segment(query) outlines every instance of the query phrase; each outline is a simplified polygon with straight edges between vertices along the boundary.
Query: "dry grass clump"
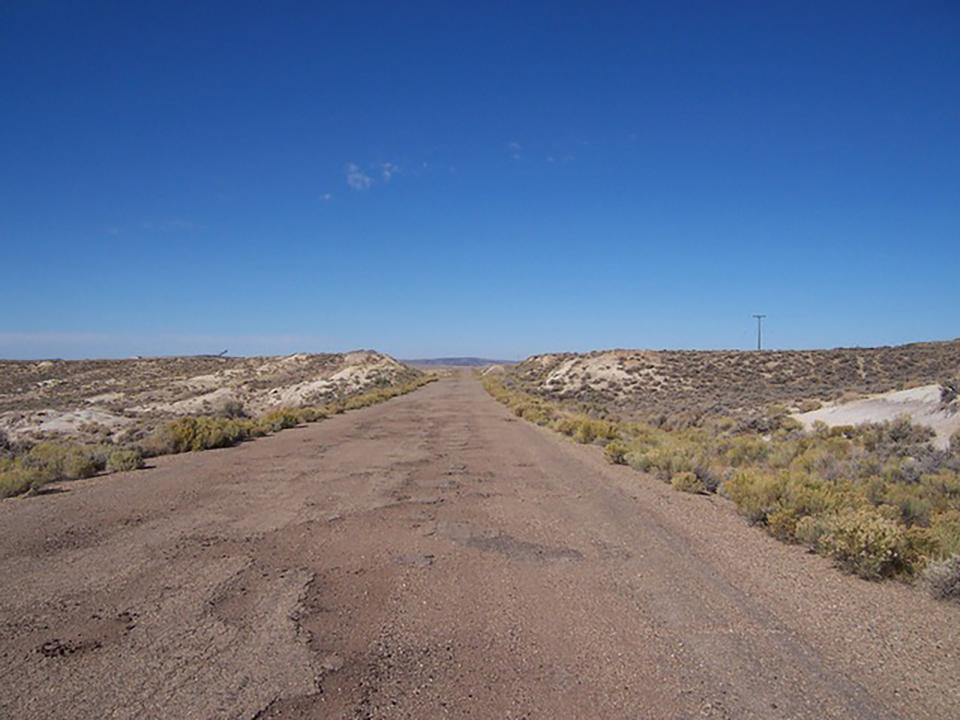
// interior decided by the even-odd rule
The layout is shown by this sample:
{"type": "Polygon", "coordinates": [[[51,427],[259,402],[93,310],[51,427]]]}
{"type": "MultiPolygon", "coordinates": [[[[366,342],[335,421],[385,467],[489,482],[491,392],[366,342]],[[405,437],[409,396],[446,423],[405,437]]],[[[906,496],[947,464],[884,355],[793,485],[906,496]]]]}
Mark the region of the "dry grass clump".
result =
{"type": "Polygon", "coordinates": [[[814,399],[805,399],[797,403],[797,410],[802,413],[815,411],[821,409],[822,405],[821,401],[814,399]]]}
{"type": "Polygon", "coordinates": [[[226,398],[217,403],[213,409],[212,415],[229,418],[241,418],[248,417],[244,405],[241,401],[234,398],[226,398]]]}
{"type": "Polygon", "coordinates": [[[619,422],[571,413],[509,385],[510,378],[484,379],[490,393],[525,416],[529,407],[552,419],[549,425],[583,443],[601,439],[610,462],[624,463],[661,479],[681,491],[696,493],[719,492],[733,501],[741,515],[783,541],[802,544],[836,562],[841,568],[868,579],[917,575],[928,563],[960,555],[960,437],[945,452],[930,445],[931,431],[902,420],[880,424],[829,428],[823,424],[806,433],[779,409],[768,407],[763,424],[751,424],[724,417],[711,418],[700,426],[671,430],[645,423],[619,422]]]}

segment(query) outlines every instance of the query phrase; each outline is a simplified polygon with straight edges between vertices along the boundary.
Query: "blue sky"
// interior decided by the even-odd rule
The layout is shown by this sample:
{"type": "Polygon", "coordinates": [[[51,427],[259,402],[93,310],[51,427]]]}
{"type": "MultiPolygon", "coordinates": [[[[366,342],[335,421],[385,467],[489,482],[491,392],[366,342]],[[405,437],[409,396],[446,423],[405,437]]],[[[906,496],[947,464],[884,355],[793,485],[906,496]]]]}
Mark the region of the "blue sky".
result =
{"type": "Polygon", "coordinates": [[[229,351],[237,354],[377,348],[402,357],[469,354],[513,358],[537,352],[622,347],[736,348],[754,343],[752,312],[766,312],[768,344],[777,348],[888,344],[960,336],[960,6],[956,2],[452,3],[57,3],[25,0],[0,4],[0,239],[5,305],[0,321],[0,356],[114,356],[229,351]]]}

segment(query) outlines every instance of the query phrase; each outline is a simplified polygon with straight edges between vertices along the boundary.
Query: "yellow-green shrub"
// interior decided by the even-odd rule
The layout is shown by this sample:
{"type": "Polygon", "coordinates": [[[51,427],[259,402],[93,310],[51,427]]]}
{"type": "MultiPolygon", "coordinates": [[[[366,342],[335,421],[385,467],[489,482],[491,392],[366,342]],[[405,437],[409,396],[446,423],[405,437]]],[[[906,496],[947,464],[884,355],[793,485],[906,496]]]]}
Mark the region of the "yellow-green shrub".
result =
{"type": "Polygon", "coordinates": [[[908,569],[908,559],[905,552],[906,546],[905,527],[885,518],[874,510],[862,508],[843,512],[833,517],[828,523],[825,534],[819,539],[819,549],[848,571],[868,579],[878,579],[891,576],[908,569]]]}
{"type": "Polygon", "coordinates": [[[304,414],[301,409],[293,408],[277,408],[264,414],[257,419],[256,424],[266,432],[277,432],[284,429],[295,427],[304,421],[304,414]]]}
{"type": "Polygon", "coordinates": [[[25,467],[20,461],[0,462],[0,498],[9,497],[37,489],[53,479],[44,477],[40,471],[34,468],[25,467]]]}
{"type": "Polygon", "coordinates": [[[180,418],[170,422],[156,433],[145,445],[151,454],[179,453],[231,446],[251,436],[251,422],[224,418],[202,416],[180,418]]]}
{"type": "Polygon", "coordinates": [[[757,523],[765,523],[769,514],[777,510],[780,498],[783,492],[785,483],[782,474],[775,475],[770,473],[752,469],[747,469],[736,472],[733,477],[722,485],[723,492],[737,505],[738,510],[752,522],[757,523]]]}
{"type": "Polygon", "coordinates": [[[59,444],[51,442],[43,442],[33,446],[23,459],[23,464],[27,467],[37,469],[43,474],[49,476],[50,480],[73,479],[89,477],[104,469],[93,450],[82,446],[70,444],[59,444]]]}
{"type": "Polygon", "coordinates": [[[820,539],[827,531],[825,519],[821,517],[806,516],[795,520],[793,535],[793,539],[797,542],[807,546],[811,549],[818,549],[820,539]]]}
{"type": "Polygon", "coordinates": [[[931,535],[936,544],[936,554],[939,558],[954,555],[960,556],[960,510],[948,510],[933,517],[930,527],[931,535]]]}
{"type": "Polygon", "coordinates": [[[626,462],[625,457],[628,450],[627,446],[621,440],[613,440],[604,447],[604,451],[607,458],[612,464],[625,464],[626,462]]]}
{"type": "Polygon", "coordinates": [[[662,480],[669,481],[672,476],[679,472],[694,472],[700,463],[700,456],[696,447],[691,445],[679,443],[672,443],[652,447],[641,451],[631,451],[626,454],[626,461],[633,467],[642,471],[656,473],[662,480]]]}
{"type": "Polygon", "coordinates": [[[0,458],[0,497],[6,497],[36,490],[48,483],[52,482],[90,477],[104,468],[105,460],[100,449],[73,444],[62,444],[51,442],[41,442],[17,457],[0,458]]]}
{"type": "Polygon", "coordinates": [[[143,467],[143,458],[141,452],[134,448],[120,448],[111,452],[107,458],[106,465],[106,471],[111,472],[129,471],[143,467]]]}
{"type": "Polygon", "coordinates": [[[779,507],[766,516],[766,524],[768,532],[778,539],[788,542],[792,542],[797,541],[797,527],[801,521],[807,517],[798,516],[797,512],[791,508],[779,507]]]}
{"type": "Polygon", "coordinates": [[[671,479],[671,484],[674,489],[684,492],[696,494],[706,492],[706,487],[697,476],[694,472],[687,471],[675,473],[671,479]]]}
{"type": "Polygon", "coordinates": [[[738,467],[759,462],[767,456],[770,450],[769,442],[760,437],[752,436],[739,436],[730,440],[725,455],[727,462],[734,467],[738,467]]]}

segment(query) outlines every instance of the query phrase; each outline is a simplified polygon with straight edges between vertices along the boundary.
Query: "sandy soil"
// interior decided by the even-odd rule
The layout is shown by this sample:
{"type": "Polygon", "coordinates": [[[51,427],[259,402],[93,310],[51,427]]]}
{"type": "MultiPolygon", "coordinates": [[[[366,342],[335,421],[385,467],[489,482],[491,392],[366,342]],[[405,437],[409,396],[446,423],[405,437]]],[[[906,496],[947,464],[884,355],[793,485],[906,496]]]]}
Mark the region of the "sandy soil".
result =
{"type": "Polygon", "coordinates": [[[744,523],[720,498],[685,495],[625,467],[606,465],[597,448],[583,447],[516,419],[486,395],[471,373],[458,372],[400,399],[231,449],[159,459],[153,469],[63,484],[49,495],[0,501],[0,627],[0,717],[7,718],[771,718],[949,718],[960,708],[960,611],[901,584],[873,584],[840,574],[823,559],[777,542],[744,523]]]}

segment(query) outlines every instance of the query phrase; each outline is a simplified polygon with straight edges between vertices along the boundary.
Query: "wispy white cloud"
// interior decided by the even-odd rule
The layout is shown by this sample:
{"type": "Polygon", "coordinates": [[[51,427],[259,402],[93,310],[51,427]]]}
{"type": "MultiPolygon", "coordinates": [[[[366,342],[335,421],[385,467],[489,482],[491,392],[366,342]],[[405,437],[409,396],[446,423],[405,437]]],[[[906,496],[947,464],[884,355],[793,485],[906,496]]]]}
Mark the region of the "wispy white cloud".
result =
{"type": "Polygon", "coordinates": [[[200,226],[196,223],[192,221],[180,219],[176,219],[165,222],[169,228],[178,230],[191,231],[198,229],[200,226]]]}
{"type": "Polygon", "coordinates": [[[346,170],[346,181],[348,186],[355,190],[368,190],[373,184],[373,179],[368,175],[355,163],[347,163],[346,170]]]}
{"type": "Polygon", "coordinates": [[[320,199],[325,202],[330,202],[333,198],[333,194],[329,192],[328,192],[321,194],[320,199]]]}
{"type": "Polygon", "coordinates": [[[358,191],[367,190],[376,184],[381,183],[385,184],[390,182],[393,178],[401,172],[401,167],[393,162],[385,161],[374,164],[370,164],[365,168],[356,163],[351,162],[346,165],[345,172],[347,185],[351,188],[358,191]]]}
{"type": "Polygon", "coordinates": [[[515,141],[511,141],[507,143],[507,148],[510,153],[512,159],[517,160],[521,159],[522,146],[519,142],[515,141]]]}
{"type": "Polygon", "coordinates": [[[389,182],[394,175],[400,172],[399,166],[390,162],[384,162],[381,166],[381,175],[384,182],[389,182]]]}

